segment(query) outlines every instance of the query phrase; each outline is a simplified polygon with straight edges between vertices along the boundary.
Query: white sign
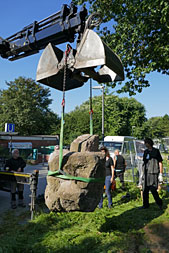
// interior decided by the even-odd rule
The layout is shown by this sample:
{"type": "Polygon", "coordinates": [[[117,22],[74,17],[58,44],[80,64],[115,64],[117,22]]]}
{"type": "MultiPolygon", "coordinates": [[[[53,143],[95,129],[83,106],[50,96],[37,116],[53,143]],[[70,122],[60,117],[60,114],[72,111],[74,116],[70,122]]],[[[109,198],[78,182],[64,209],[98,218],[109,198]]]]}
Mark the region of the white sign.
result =
{"type": "Polygon", "coordinates": [[[10,143],[9,141],[8,146],[8,148],[17,149],[32,149],[32,143],[30,142],[14,142],[10,143]]]}

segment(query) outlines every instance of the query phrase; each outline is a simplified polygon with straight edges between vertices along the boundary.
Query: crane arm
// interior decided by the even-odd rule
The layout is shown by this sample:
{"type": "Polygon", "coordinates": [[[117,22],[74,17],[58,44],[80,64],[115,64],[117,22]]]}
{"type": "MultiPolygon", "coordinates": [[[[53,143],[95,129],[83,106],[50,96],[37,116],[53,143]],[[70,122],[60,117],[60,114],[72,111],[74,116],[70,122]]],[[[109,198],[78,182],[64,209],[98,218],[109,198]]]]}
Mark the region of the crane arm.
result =
{"type": "Polygon", "coordinates": [[[9,60],[13,61],[39,52],[39,50],[44,49],[48,44],[50,42],[55,45],[61,44],[65,42],[72,42],[75,40],[75,36],[78,32],[80,38],[84,30],[85,26],[85,22],[87,14],[87,9],[83,6],[79,12],[77,12],[77,7],[72,4],[70,6],[66,5],[63,5],[62,10],[40,21],[39,22],[35,21],[31,24],[25,27],[20,31],[5,39],[0,37],[0,56],[9,60]]]}
{"type": "Polygon", "coordinates": [[[87,8],[83,7],[78,13],[77,7],[72,4],[70,6],[64,5],[60,11],[40,21],[35,21],[18,32],[5,39],[0,37],[0,56],[9,60],[13,61],[39,52],[39,50],[44,49],[38,64],[37,71],[36,80],[41,83],[59,90],[63,90],[63,86],[65,63],[65,55],[63,51],[54,46],[66,42],[74,42],[76,37],[76,49],[71,48],[69,53],[67,56],[67,73],[66,86],[65,90],[68,90],[80,87],[90,78],[91,78],[101,83],[106,82],[124,81],[124,72],[121,60],[101,39],[98,34],[91,29],[98,25],[100,22],[99,14],[95,13],[91,14],[86,21],[87,14],[87,8]]]}

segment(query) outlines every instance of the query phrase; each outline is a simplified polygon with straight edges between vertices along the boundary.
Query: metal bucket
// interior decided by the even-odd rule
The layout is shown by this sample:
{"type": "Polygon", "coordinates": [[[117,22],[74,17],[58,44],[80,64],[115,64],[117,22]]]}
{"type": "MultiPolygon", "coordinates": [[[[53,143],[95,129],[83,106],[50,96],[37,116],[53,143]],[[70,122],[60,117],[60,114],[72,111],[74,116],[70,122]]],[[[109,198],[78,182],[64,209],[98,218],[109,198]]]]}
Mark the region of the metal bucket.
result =
{"type": "Polygon", "coordinates": [[[105,82],[120,81],[124,80],[124,72],[122,64],[120,58],[103,42],[97,34],[97,33],[89,29],[87,29],[84,34],[82,39],[79,45],[78,44],[77,52],[75,58],[75,63],[74,68],[83,70],[85,72],[86,67],[87,68],[95,68],[99,66],[100,66],[99,72],[95,71],[98,74],[96,74],[94,79],[99,82],[105,82]]]}
{"type": "MultiPolygon", "coordinates": [[[[36,80],[37,81],[41,83],[51,87],[62,91],[63,89],[63,83],[64,75],[63,64],[60,63],[64,61],[64,58],[63,60],[64,55],[63,51],[54,46],[50,43],[49,43],[43,52],[40,58],[37,69],[36,80]]],[[[66,77],[65,90],[68,90],[80,87],[85,83],[82,81],[80,81],[74,78],[75,74],[70,68],[67,68],[66,73],[66,77]]]]}
{"type": "MultiPolygon", "coordinates": [[[[124,74],[123,67],[121,61],[117,55],[106,45],[94,31],[87,29],[84,34],[81,41],[78,46],[76,50],[71,49],[67,59],[66,81],[65,90],[68,90],[80,87],[90,78],[91,78],[101,83],[106,82],[120,81],[124,80],[124,74]]],[[[63,52],[59,49],[49,43],[42,54],[38,64],[36,81],[42,83],[59,90],[63,90],[64,68],[65,57],[63,52]]]]}

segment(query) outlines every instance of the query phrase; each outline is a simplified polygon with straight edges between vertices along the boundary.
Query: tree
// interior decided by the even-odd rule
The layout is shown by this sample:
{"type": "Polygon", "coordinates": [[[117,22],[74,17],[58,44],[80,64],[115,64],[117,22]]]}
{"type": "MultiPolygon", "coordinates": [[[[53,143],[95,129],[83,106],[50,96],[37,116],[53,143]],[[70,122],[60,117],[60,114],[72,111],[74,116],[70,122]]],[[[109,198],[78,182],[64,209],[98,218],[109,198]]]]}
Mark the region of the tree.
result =
{"type": "Polygon", "coordinates": [[[163,116],[162,119],[162,126],[161,126],[163,130],[163,136],[165,137],[169,136],[169,114],[168,116],[167,114],[163,116]]]}
{"type": "Polygon", "coordinates": [[[161,138],[169,136],[169,114],[168,116],[167,114],[162,117],[153,117],[148,120],[145,124],[146,128],[147,128],[147,132],[151,138],[161,138]]]}
{"type": "MultiPolygon", "coordinates": [[[[141,131],[142,126],[146,120],[145,114],[145,110],[144,106],[133,98],[120,98],[117,96],[109,95],[105,95],[105,113],[104,117],[105,123],[104,125],[105,135],[132,135],[132,126],[135,126],[135,137],[138,131],[139,135],[140,139],[142,136],[141,134],[143,130],[141,131]]],[[[89,121],[90,123],[89,108],[89,101],[85,101],[81,106],[75,108],[75,110],[65,115],[65,124],[64,128],[65,144],[70,144],[78,135],[90,133],[90,126],[89,121]]],[[[98,96],[93,98],[93,112],[94,110],[93,119],[93,128],[94,134],[98,134],[101,139],[102,135],[102,96],[98,96]]]]}
{"type": "Polygon", "coordinates": [[[49,97],[50,96],[50,92],[48,88],[44,88],[39,84],[38,84],[33,80],[29,78],[20,77],[12,81],[6,83],[9,88],[5,90],[1,90],[0,95],[0,103],[1,107],[0,112],[1,112],[0,125],[1,131],[4,130],[5,123],[14,123],[16,128],[15,131],[20,132],[18,133],[24,135],[43,134],[51,134],[52,131],[54,131],[54,127],[58,124],[58,117],[49,109],[49,105],[50,105],[52,101],[49,97]]]}
{"type": "MultiPolygon", "coordinates": [[[[153,71],[157,71],[163,74],[169,74],[169,43],[168,45],[169,37],[169,20],[168,16],[169,10],[169,5],[167,0],[101,0],[74,0],[75,3],[81,4],[87,2],[90,4],[90,12],[99,12],[102,18],[102,22],[107,23],[100,31],[104,41],[119,55],[123,63],[126,74],[126,78],[125,85],[118,92],[129,92],[130,95],[134,95],[136,91],[141,92],[143,88],[150,85],[146,78],[146,74],[147,74],[153,71]]],[[[115,83],[110,86],[115,87],[115,83]]]]}
{"type": "Polygon", "coordinates": [[[84,108],[80,106],[81,107],[76,107],[75,110],[69,113],[65,114],[64,134],[64,144],[67,145],[71,144],[71,142],[79,136],[83,134],[90,133],[89,124],[90,119],[89,118],[89,110],[88,108],[84,108]]]}

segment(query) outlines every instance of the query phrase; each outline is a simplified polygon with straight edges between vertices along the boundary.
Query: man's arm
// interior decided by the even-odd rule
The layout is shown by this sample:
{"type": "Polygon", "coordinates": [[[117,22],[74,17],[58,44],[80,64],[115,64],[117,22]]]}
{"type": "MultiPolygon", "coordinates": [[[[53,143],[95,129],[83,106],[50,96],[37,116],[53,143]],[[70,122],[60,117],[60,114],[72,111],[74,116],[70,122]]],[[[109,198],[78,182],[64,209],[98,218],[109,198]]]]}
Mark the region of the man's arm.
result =
{"type": "Polygon", "coordinates": [[[111,184],[113,182],[114,178],[114,166],[111,166],[112,175],[111,180],[111,184]]]}
{"type": "Polygon", "coordinates": [[[113,159],[114,169],[116,165],[117,156],[116,158],[116,154],[113,159]]]}
{"type": "Polygon", "coordinates": [[[6,160],[5,167],[4,166],[5,170],[7,168],[9,168],[10,171],[11,169],[11,159],[7,159],[9,160],[6,160]]]}
{"type": "Polygon", "coordinates": [[[158,148],[157,151],[157,159],[159,163],[159,176],[158,177],[159,183],[163,183],[163,173],[162,175],[163,171],[163,165],[162,160],[163,160],[160,152],[158,148]]]}
{"type": "Polygon", "coordinates": [[[163,173],[163,163],[161,162],[159,162],[159,165],[160,173],[163,173]]]}
{"type": "Polygon", "coordinates": [[[111,169],[112,173],[111,182],[112,183],[114,179],[114,170],[115,166],[114,159],[110,159],[112,160],[111,169]]]}
{"type": "Polygon", "coordinates": [[[159,184],[162,184],[163,182],[163,173],[162,175],[163,171],[163,166],[162,162],[159,162],[159,168],[160,172],[158,178],[159,184]]]}
{"type": "Polygon", "coordinates": [[[20,165],[17,171],[19,172],[23,171],[23,170],[26,165],[25,161],[20,157],[20,165]]]}

